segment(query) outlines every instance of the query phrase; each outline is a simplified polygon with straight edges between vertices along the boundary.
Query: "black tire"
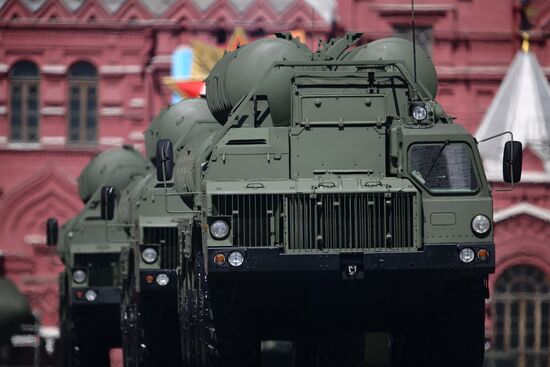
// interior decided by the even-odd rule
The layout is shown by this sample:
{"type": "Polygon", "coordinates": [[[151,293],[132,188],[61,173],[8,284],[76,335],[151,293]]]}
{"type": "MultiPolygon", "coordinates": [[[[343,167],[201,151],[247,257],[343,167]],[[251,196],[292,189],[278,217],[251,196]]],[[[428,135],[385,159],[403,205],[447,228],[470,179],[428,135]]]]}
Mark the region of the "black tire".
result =
{"type": "Polygon", "coordinates": [[[125,367],[141,367],[144,363],[144,358],[142,357],[143,351],[142,345],[144,345],[140,328],[138,326],[138,310],[136,304],[123,303],[121,306],[121,340],[123,355],[123,362],[125,367]]]}
{"type": "Polygon", "coordinates": [[[184,283],[184,294],[181,301],[182,317],[182,352],[184,356],[184,366],[189,367],[255,367],[260,366],[261,342],[254,332],[254,323],[251,315],[231,307],[232,288],[230,284],[217,284],[209,290],[206,278],[202,256],[198,256],[193,265],[189,264],[184,283]]]}
{"type": "Polygon", "coordinates": [[[177,302],[175,294],[164,294],[143,298],[140,303],[139,310],[144,337],[143,337],[145,348],[144,355],[145,365],[152,367],[160,366],[173,367],[179,367],[182,363],[180,345],[180,334],[179,321],[177,309],[177,302]]]}
{"type": "Polygon", "coordinates": [[[426,320],[425,324],[408,330],[392,334],[392,363],[394,367],[414,367],[419,365],[429,367],[482,367],[484,358],[484,342],[485,300],[486,290],[483,277],[461,279],[447,285],[443,294],[441,304],[431,320],[426,320]]]}
{"type": "Polygon", "coordinates": [[[434,366],[461,367],[481,367],[483,363],[485,338],[484,332],[485,314],[485,302],[486,290],[483,278],[467,278],[452,283],[447,286],[440,311],[437,315],[432,339],[433,343],[433,354],[434,366]]]}
{"type": "Polygon", "coordinates": [[[60,341],[62,358],[63,360],[62,365],[66,367],[79,367],[80,365],[79,361],[73,333],[73,327],[71,319],[68,313],[68,306],[65,301],[61,298],[60,305],[60,341]]]}
{"type": "Polygon", "coordinates": [[[261,359],[261,340],[257,334],[256,329],[256,321],[252,313],[243,308],[233,306],[232,302],[233,292],[233,285],[229,283],[223,283],[211,288],[211,304],[214,317],[214,324],[216,332],[216,345],[220,358],[220,365],[224,367],[256,367],[260,365],[261,359]]]}
{"type": "Polygon", "coordinates": [[[412,330],[408,330],[392,333],[390,338],[391,350],[391,361],[393,367],[408,367],[423,366],[430,367],[432,362],[429,362],[430,344],[429,340],[431,338],[429,330],[425,330],[420,326],[412,330]]]}
{"type": "Polygon", "coordinates": [[[365,365],[365,339],[364,334],[335,334],[316,337],[304,338],[296,342],[295,361],[295,365],[302,367],[334,367],[338,366],[361,367],[365,365]]]}
{"type": "Polygon", "coordinates": [[[97,325],[94,325],[94,320],[71,311],[71,307],[66,303],[61,305],[62,320],[61,323],[61,343],[63,352],[64,366],[69,367],[110,367],[109,348],[104,337],[95,332],[97,325]]]}
{"type": "Polygon", "coordinates": [[[104,338],[100,335],[98,335],[92,331],[96,325],[81,319],[77,321],[78,328],[77,335],[78,345],[77,343],[78,367],[109,367],[110,365],[109,348],[104,341],[104,338]]]}
{"type": "Polygon", "coordinates": [[[216,348],[216,333],[213,324],[213,318],[211,309],[207,297],[205,276],[202,270],[203,266],[201,257],[197,257],[194,262],[186,262],[184,270],[185,270],[182,281],[183,287],[183,293],[180,299],[181,348],[184,367],[210,367],[219,366],[218,352],[216,348]]]}

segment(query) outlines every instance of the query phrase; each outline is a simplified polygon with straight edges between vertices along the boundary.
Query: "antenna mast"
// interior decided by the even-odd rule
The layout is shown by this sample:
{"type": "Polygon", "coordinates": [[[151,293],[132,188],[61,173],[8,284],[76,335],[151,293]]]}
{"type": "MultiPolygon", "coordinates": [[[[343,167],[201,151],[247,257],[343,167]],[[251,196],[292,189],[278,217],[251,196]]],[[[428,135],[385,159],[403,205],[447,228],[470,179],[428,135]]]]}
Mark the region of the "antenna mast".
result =
{"type": "Polygon", "coordinates": [[[412,21],[412,32],[413,52],[413,68],[414,78],[415,88],[417,84],[417,70],[416,49],[416,42],[415,21],[414,0],[411,0],[412,21]]]}

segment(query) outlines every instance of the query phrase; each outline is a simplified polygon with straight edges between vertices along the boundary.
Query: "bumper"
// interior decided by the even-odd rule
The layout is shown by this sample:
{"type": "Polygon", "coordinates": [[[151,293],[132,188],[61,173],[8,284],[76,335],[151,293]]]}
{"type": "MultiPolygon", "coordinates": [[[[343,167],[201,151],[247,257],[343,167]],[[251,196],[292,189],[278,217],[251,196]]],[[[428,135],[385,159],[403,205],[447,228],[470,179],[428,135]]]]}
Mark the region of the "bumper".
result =
{"type": "Polygon", "coordinates": [[[140,270],[140,289],[144,291],[166,291],[173,290],[177,289],[177,274],[175,270],[165,270],[162,269],[158,270],[140,270]],[[165,285],[160,285],[157,281],[160,274],[165,274],[168,278],[168,283],[165,285]]]}
{"type": "Polygon", "coordinates": [[[120,304],[121,298],[121,293],[120,288],[114,287],[88,287],[84,288],[73,288],[71,291],[71,302],[75,305],[92,305],[103,304],[101,305],[110,304],[120,304]],[[88,290],[92,290],[96,293],[97,297],[94,301],[88,301],[85,296],[85,294],[88,290]]]}
{"type": "Polygon", "coordinates": [[[280,248],[235,248],[221,247],[208,249],[209,261],[209,273],[281,273],[287,272],[291,273],[316,272],[340,274],[345,278],[351,278],[360,279],[370,273],[378,273],[386,271],[413,271],[446,272],[458,277],[463,276],[486,275],[494,272],[495,266],[494,243],[469,243],[467,244],[426,244],[422,250],[413,252],[327,253],[283,253],[280,248]],[[230,266],[227,262],[220,266],[216,265],[213,259],[216,254],[223,253],[227,258],[230,253],[237,250],[243,252],[245,259],[244,264],[237,268],[230,266]],[[489,259],[485,260],[476,259],[467,265],[459,259],[459,253],[464,248],[472,248],[476,254],[479,249],[485,249],[489,251],[489,259]]]}

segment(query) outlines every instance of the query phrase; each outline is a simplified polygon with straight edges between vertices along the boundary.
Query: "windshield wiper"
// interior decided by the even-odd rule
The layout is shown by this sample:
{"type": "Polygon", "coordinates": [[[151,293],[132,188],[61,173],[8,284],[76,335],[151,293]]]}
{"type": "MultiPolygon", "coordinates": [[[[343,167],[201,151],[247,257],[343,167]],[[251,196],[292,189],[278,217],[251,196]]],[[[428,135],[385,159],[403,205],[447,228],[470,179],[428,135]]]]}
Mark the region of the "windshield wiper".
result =
{"type": "Polygon", "coordinates": [[[431,166],[426,175],[426,177],[430,177],[431,174],[433,169],[434,169],[436,164],[445,148],[449,145],[449,141],[448,140],[444,142],[434,160],[433,161],[431,166]]]}

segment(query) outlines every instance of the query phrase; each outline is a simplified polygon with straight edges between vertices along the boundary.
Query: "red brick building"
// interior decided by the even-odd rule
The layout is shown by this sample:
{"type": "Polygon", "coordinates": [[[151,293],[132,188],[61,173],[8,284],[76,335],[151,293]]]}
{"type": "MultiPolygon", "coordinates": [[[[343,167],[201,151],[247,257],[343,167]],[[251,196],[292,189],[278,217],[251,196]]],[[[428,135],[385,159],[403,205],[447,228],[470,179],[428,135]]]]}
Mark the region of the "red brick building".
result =
{"type": "MultiPolygon", "coordinates": [[[[76,177],[89,158],[99,150],[123,144],[143,145],[141,132],[161,107],[170,103],[171,93],[161,80],[170,73],[171,55],[177,47],[198,40],[225,47],[236,25],[242,27],[250,39],[277,31],[303,29],[310,47],[315,39],[347,30],[365,32],[364,41],[395,35],[410,38],[410,0],[52,0],[0,0],[0,249],[6,253],[8,272],[30,298],[34,308],[40,312],[44,325],[56,325],[57,290],[56,273],[62,268],[55,254],[44,246],[44,219],[56,215],[62,222],[82,208],[76,190],[76,177]]],[[[531,50],[537,57],[546,76],[550,76],[550,48],[546,47],[550,33],[550,2],[544,0],[416,0],[417,39],[433,56],[440,80],[438,99],[445,109],[470,131],[475,133],[521,43],[520,24],[531,24],[531,50]]],[[[493,350],[518,359],[518,365],[529,366],[528,358],[548,358],[550,340],[550,299],[547,295],[550,275],[550,177],[542,157],[527,150],[523,183],[512,192],[495,194],[496,238],[499,262],[497,275],[491,278],[491,287],[502,291],[492,293],[488,331],[493,350]],[[526,288],[514,291],[513,285],[521,280],[526,288]],[[518,300],[498,303],[498,294],[506,299],[518,300]]],[[[496,179],[495,187],[503,186],[496,179]]]]}

